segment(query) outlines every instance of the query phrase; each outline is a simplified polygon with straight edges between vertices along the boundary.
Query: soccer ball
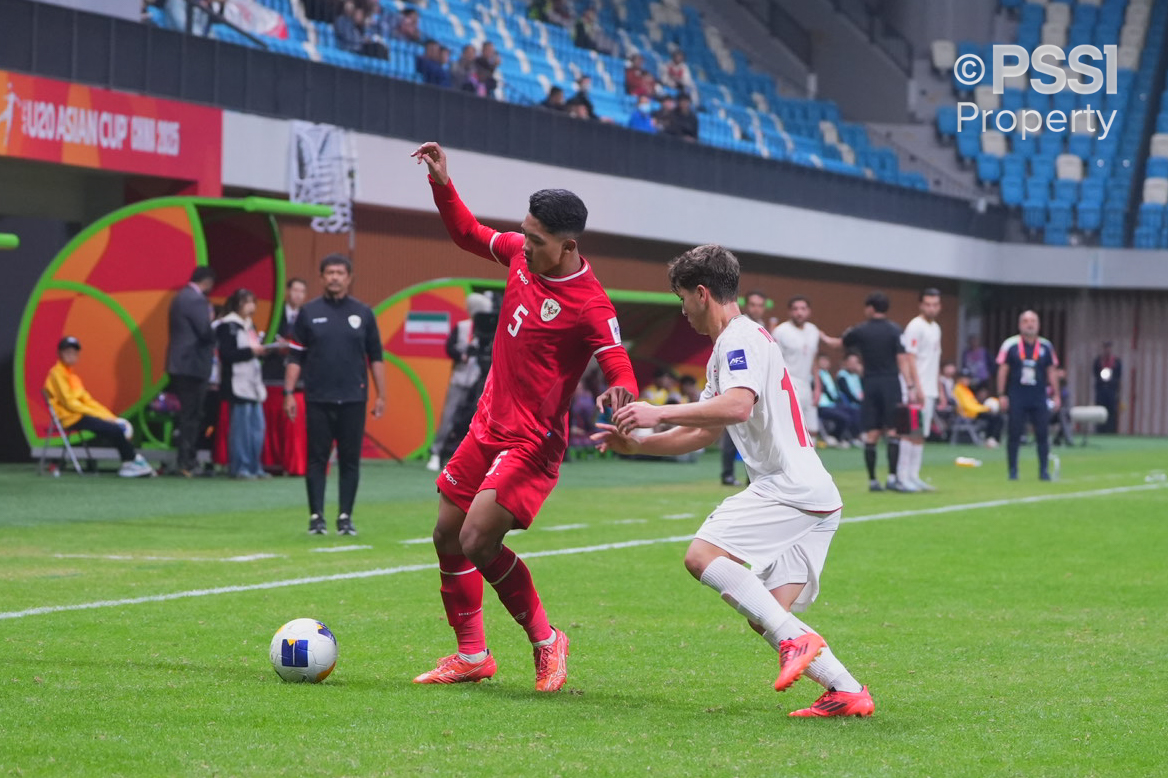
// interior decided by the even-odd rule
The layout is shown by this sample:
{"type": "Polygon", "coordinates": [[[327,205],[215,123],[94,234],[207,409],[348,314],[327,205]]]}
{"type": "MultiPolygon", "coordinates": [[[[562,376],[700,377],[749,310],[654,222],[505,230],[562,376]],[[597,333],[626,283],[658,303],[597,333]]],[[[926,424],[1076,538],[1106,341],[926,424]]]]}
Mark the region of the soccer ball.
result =
{"type": "Polygon", "coordinates": [[[988,411],[993,414],[999,413],[1001,409],[999,400],[995,397],[990,397],[985,400],[984,404],[988,411]]]}
{"type": "Polygon", "coordinates": [[[322,622],[307,618],[299,618],[284,624],[273,637],[270,648],[270,659],[276,673],[285,681],[319,683],[329,676],[335,667],[337,656],[337,642],[335,636],[322,622]]]}

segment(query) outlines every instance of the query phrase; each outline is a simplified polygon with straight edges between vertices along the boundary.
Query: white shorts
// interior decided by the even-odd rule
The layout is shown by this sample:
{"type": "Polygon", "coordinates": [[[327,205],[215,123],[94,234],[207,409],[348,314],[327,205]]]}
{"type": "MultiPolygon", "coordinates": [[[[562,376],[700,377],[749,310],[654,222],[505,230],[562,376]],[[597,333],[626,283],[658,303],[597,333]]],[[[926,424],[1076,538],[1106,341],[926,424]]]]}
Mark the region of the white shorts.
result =
{"type": "Polygon", "coordinates": [[[751,487],[724,500],[709,516],[694,536],[722,549],[745,562],[769,591],[789,583],[807,584],[792,606],[792,611],[802,611],[818,597],[819,581],[831,541],[838,526],[842,509],[829,513],[813,513],[779,503],[751,487]]]}
{"type": "Polygon", "coordinates": [[[807,431],[812,435],[817,435],[819,431],[819,424],[818,409],[813,400],[813,388],[800,381],[796,383],[796,394],[807,431]]]}
{"type": "Polygon", "coordinates": [[[937,404],[938,398],[934,397],[925,397],[920,412],[920,435],[926,439],[929,435],[931,430],[937,404]]]}

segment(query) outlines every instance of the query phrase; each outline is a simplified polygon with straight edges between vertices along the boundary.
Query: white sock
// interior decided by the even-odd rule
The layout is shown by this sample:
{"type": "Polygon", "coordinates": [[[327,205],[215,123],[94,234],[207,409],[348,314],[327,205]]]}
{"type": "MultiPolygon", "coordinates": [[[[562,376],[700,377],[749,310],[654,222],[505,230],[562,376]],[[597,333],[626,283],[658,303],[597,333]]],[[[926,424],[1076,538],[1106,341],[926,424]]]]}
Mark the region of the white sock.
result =
{"type": "Polygon", "coordinates": [[[790,613],[782,608],[758,578],[744,566],[724,557],[718,557],[708,565],[701,577],[701,582],[720,593],[724,600],[751,621],[763,627],[767,641],[777,648],[777,640],[794,638],[804,633],[799,627],[803,624],[790,613]]]}
{"type": "Polygon", "coordinates": [[[916,480],[920,480],[920,473],[923,459],[924,445],[924,441],[914,444],[914,468],[913,475],[916,480]]]}
{"type": "Polygon", "coordinates": [[[900,441],[897,468],[897,478],[901,483],[906,483],[911,472],[911,458],[912,444],[909,439],[902,437],[900,441]]]}
{"type": "Polygon", "coordinates": [[[810,664],[804,674],[828,690],[832,689],[845,692],[858,692],[862,691],[862,686],[848,671],[834,655],[829,647],[825,646],[818,657],[810,664]]]}
{"type": "Polygon", "coordinates": [[[557,636],[556,630],[553,627],[550,636],[546,639],[542,641],[534,642],[531,644],[535,647],[541,647],[545,646],[550,645],[554,642],[557,636]]]}
{"type": "Polygon", "coordinates": [[[459,652],[459,657],[468,662],[473,663],[478,663],[484,660],[488,656],[489,652],[485,650],[474,654],[466,654],[459,652]]]}

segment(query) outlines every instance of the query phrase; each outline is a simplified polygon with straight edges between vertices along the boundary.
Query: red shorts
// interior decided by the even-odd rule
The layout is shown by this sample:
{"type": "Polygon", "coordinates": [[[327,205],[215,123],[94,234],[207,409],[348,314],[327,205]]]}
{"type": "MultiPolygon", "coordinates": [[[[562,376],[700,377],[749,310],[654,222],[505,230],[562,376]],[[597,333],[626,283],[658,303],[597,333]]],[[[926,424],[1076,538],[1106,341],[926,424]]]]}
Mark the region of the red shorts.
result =
{"type": "Polygon", "coordinates": [[[533,441],[496,439],[476,417],[469,432],[436,480],[437,489],[465,512],[469,510],[475,495],[482,490],[495,490],[497,503],[515,516],[518,525],[528,528],[558,480],[560,456],[548,451],[546,445],[533,441]]]}

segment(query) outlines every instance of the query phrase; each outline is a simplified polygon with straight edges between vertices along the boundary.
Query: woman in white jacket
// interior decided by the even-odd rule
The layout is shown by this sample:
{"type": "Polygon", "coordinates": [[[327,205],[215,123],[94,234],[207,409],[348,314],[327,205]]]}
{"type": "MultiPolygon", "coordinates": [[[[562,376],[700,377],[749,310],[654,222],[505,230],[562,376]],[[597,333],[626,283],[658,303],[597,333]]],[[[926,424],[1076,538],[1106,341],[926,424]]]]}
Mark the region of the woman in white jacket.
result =
{"type": "Polygon", "coordinates": [[[229,442],[229,472],[234,477],[248,480],[268,477],[260,462],[265,430],[262,407],[266,394],[259,357],[265,353],[251,319],[256,307],[255,294],[242,288],[235,291],[225,303],[226,314],[215,323],[221,372],[220,390],[222,399],[231,404],[229,442]]]}

